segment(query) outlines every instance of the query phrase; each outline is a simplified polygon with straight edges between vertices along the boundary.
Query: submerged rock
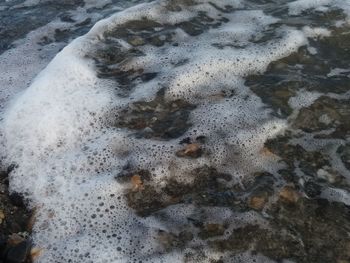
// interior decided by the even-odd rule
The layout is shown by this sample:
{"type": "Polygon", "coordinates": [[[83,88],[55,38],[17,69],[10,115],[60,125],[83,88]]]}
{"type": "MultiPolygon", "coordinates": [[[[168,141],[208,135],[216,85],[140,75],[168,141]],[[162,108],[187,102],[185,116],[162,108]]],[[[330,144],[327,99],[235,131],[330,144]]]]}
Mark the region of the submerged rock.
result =
{"type": "Polygon", "coordinates": [[[342,161],[345,167],[350,171],[350,145],[349,143],[341,146],[337,149],[337,153],[339,154],[342,161]]]}
{"type": "Polygon", "coordinates": [[[0,239],[0,261],[6,263],[16,263],[31,262],[29,254],[31,243],[29,239],[27,224],[32,213],[25,208],[23,197],[19,194],[13,193],[9,193],[7,177],[12,168],[11,168],[6,171],[1,172],[0,183],[1,192],[0,193],[0,239]]]}
{"type": "Polygon", "coordinates": [[[349,214],[349,208],[342,204],[338,203],[330,203],[324,199],[310,200],[302,198],[294,206],[278,201],[268,213],[272,217],[268,228],[263,228],[258,225],[248,225],[233,230],[231,235],[225,239],[221,239],[208,242],[213,247],[221,251],[228,251],[232,253],[239,253],[252,249],[256,252],[278,261],[284,259],[289,259],[298,262],[336,262],[333,260],[342,260],[346,262],[350,260],[350,254],[348,249],[350,244],[350,240],[347,234],[350,223],[348,218],[349,214]]]}
{"type": "Polygon", "coordinates": [[[262,194],[262,195],[251,196],[248,200],[248,206],[256,210],[262,210],[267,202],[268,201],[268,197],[267,196],[262,194]]]}
{"type": "Polygon", "coordinates": [[[176,156],[181,157],[188,157],[197,158],[201,156],[202,152],[201,146],[197,143],[193,143],[186,145],[184,148],[176,152],[176,156]]]}
{"type": "Polygon", "coordinates": [[[300,197],[300,195],[294,188],[289,186],[284,186],[279,193],[279,198],[280,196],[281,201],[290,204],[296,204],[300,197]]]}
{"type": "Polygon", "coordinates": [[[350,135],[350,122],[348,121],[350,117],[350,100],[344,100],[334,99],[324,96],[323,96],[318,99],[309,107],[301,109],[299,114],[293,123],[293,127],[296,128],[301,129],[306,132],[318,132],[320,131],[334,129],[334,131],[327,137],[335,138],[339,138],[344,139],[350,135]]]}
{"type": "Polygon", "coordinates": [[[224,234],[227,227],[221,224],[209,223],[205,224],[204,224],[199,233],[200,234],[198,234],[201,239],[206,239],[214,237],[221,236],[224,234]]]}
{"type": "Polygon", "coordinates": [[[227,182],[231,180],[231,176],[227,174],[218,173],[215,169],[205,166],[199,169],[195,169],[192,173],[186,175],[192,178],[192,183],[182,182],[172,178],[167,179],[160,183],[156,183],[151,179],[140,183],[141,177],[132,177],[130,179],[138,182],[131,185],[137,185],[136,190],[134,186],[128,189],[125,194],[129,205],[132,208],[141,216],[148,216],[155,212],[175,204],[186,203],[211,206],[215,205],[230,206],[235,206],[237,201],[232,193],[231,195],[227,187],[219,182],[222,180],[227,182]]]}
{"type": "Polygon", "coordinates": [[[18,244],[14,246],[9,248],[6,254],[5,262],[8,263],[22,263],[27,262],[30,252],[30,248],[31,246],[29,242],[27,241],[23,241],[18,244]]]}
{"type": "MultiPolygon", "coordinates": [[[[136,131],[135,136],[139,137],[161,139],[168,139],[177,138],[184,134],[191,125],[189,118],[189,113],[196,107],[182,100],[166,101],[161,91],[154,100],[147,102],[139,102],[135,103],[127,109],[122,111],[121,115],[117,117],[117,121],[113,125],[120,127],[124,127],[136,131]]],[[[189,152],[195,152],[194,150],[189,152]]]]}

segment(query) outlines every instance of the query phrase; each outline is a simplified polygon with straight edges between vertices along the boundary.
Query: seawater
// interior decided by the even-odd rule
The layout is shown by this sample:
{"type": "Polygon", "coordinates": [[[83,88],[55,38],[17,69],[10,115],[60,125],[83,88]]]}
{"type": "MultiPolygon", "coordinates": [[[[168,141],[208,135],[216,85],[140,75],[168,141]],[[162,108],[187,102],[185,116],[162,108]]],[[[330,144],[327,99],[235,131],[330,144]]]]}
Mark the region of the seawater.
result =
{"type": "MultiPolygon", "coordinates": [[[[53,10],[55,18],[43,17],[38,23],[18,32],[4,41],[0,62],[3,106],[1,126],[3,166],[15,166],[10,175],[10,190],[23,194],[29,207],[36,209],[35,223],[32,235],[33,243],[43,251],[37,262],[271,262],[281,260],[300,262],[331,262],[348,259],[348,222],[350,153],[349,96],[350,2],[337,0],[311,1],[171,0],[145,3],[124,3],[109,1],[66,2],[60,4],[50,1],[5,2],[1,12],[27,11],[38,16],[41,10],[53,10]],[[331,247],[335,239],[342,250],[331,247]],[[331,253],[316,252],[326,246],[331,253]],[[328,230],[328,237],[322,236],[322,227],[328,230]],[[329,214],[343,224],[335,224],[329,214]],[[311,229],[299,222],[309,222],[311,229]]],[[[20,13],[16,18],[25,20],[28,15],[20,13]]]]}

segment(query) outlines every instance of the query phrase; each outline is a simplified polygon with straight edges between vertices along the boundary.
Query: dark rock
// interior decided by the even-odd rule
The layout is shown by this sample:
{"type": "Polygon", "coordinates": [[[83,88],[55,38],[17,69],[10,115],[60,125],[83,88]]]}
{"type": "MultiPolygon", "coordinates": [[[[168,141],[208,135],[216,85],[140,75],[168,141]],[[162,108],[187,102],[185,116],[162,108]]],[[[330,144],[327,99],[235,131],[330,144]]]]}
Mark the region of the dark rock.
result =
{"type": "Polygon", "coordinates": [[[4,258],[6,254],[4,253],[6,253],[7,239],[4,235],[0,235],[0,260],[4,258]]]}
{"type": "Polygon", "coordinates": [[[30,250],[30,242],[28,241],[24,241],[15,246],[10,248],[9,249],[6,255],[6,263],[21,263],[25,262],[29,254],[30,250]]]}
{"type": "Polygon", "coordinates": [[[224,225],[220,224],[209,223],[204,225],[199,234],[199,237],[202,239],[207,239],[212,237],[221,236],[225,233],[226,228],[224,225]]]}
{"type": "Polygon", "coordinates": [[[337,153],[338,154],[339,154],[342,161],[345,167],[350,171],[350,143],[343,145],[338,148],[337,153]]]}
{"type": "MultiPolygon", "coordinates": [[[[189,118],[190,112],[196,107],[182,100],[166,101],[160,92],[154,100],[147,102],[135,102],[130,108],[123,111],[114,125],[118,127],[122,127],[137,131],[136,132],[135,136],[139,137],[159,139],[168,139],[177,138],[184,134],[191,125],[189,118]]],[[[145,73],[148,75],[144,75],[144,79],[146,82],[149,78],[156,77],[155,73],[145,73]]]]}
{"type": "Polygon", "coordinates": [[[304,190],[307,195],[308,196],[312,198],[319,196],[321,193],[322,187],[314,182],[310,181],[307,181],[304,186],[304,190]]]}
{"type": "Polygon", "coordinates": [[[204,144],[206,140],[206,136],[201,135],[201,136],[196,137],[196,141],[202,144],[204,144]]]}
{"type": "Polygon", "coordinates": [[[309,133],[312,132],[316,132],[320,131],[334,128],[335,130],[330,136],[333,138],[338,138],[345,139],[350,133],[350,125],[349,121],[350,115],[350,100],[343,100],[335,99],[324,96],[322,96],[313,103],[310,107],[301,109],[299,114],[295,120],[293,126],[302,130],[309,133]]]}
{"type": "Polygon", "coordinates": [[[10,200],[12,204],[18,207],[23,207],[21,208],[25,207],[24,200],[23,201],[23,196],[21,194],[17,193],[11,193],[9,196],[10,200]]]}
{"type": "Polygon", "coordinates": [[[178,143],[181,144],[190,144],[191,142],[191,138],[189,137],[187,137],[183,139],[178,143]]]}

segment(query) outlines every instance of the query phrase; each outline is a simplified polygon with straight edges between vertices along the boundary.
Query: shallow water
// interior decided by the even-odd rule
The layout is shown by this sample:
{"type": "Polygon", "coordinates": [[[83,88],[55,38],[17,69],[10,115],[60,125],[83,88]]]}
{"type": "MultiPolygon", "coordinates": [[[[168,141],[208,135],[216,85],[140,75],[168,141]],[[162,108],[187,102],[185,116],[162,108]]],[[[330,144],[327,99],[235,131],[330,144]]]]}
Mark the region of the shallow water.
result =
{"type": "Polygon", "coordinates": [[[37,212],[32,237],[34,244],[43,250],[37,262],[350,262],[350,197],[349,193],[350,167],[350,2],[337,0],[299,1],[230,0],[220,1],[172,0],[146,3],[112,1],[98,2],[68,1],[58,4],[53,1],[9,1],[1,4],[0,19],[5,26],[1,28],[0,67],[4,69],[1,81],[3,166],[16,165],[10,176],[10,189],[22,194],[37,212]]]}

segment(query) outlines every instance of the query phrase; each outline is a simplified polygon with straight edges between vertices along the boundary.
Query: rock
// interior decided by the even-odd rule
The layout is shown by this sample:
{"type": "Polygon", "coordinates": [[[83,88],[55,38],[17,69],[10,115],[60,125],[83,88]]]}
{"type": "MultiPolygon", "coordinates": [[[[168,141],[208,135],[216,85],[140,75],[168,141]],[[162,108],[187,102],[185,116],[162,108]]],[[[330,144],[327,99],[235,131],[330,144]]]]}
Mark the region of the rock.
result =
{"type": "Polygon", "coordinates": [[[1,209],[0,211],[0,223],[1,225],[4,219],[5,219],[5,215],[3,211],[1,209]]]}
{"type": "Polygon", "coordinates": [[[43,251],[43,249],[38,247],[33,247],[30,251],[30,258],[32,262],[34,262],[39,258],[43,251]]]}
{"type": "Polygon", "coordinates": [[[280,200],[286,203],[293,204],[294,204],[299,200],[300,196],[300,195],[293,187],[289,186],[284,186],[286,187],[283,187],[279,194],[280,200]]]}
{"type": "MultiPolygon", "coordinates": [[[[115,123],[116,126],[130,129],[135,131],[135,136],[138,138],[147,138],[170,139],[177,138],[183,135],[192,124],[190,123],[189,118],[190,113],[196,106],[185,101],[179,100],[167,101],[164,97],[164,93],[161,89],[152,101],[139,101],[132,104],[119,116],[115,123]]],[[[142,79],[140,80],[148,81],[156,76],[156,73],[142,73],[132,72],[124,77],[122,81],[128,83],[128,85],[135,85],[134,81],[142,79]]]]}
{"type": "Polygon", "coordinates": [[[27,231],[31,232],[35,223],[36,219],[37,219],[38,207],[37,207],[33,209],[31,215],[28,220],[27,225],[26,227],[27,231]]]}
{"type": "Polygon", "coordinates": [[[267,147],[263,147],[260,151],[261,154],[267,157],[275,158],[279,157],[269,149],[267,147]]]}
{"type": "Polygon", "coordinates": [[[183,139],[178,143],[181,144],[190,144],[191,142],[191,138],[189,137],[187,137],[183,139]]]}
{"type": "Polygon", "coordinates": [[[332,184],[339,182],[342,180],[341,176],[335,171],[331,169],[328,167],[323,167],[322,169],[318,169],[317,172],[317,177],[320,179],[322,179],[332,184]]]}
{"type": "Polygon", "coordinates": [[[183,248],[186,246],[187,242],[191,241],[193,239],[193,235],[192,233],[187,231],[183,231],[181,232],[177,235],[173,233],[164,231],[159,229],[157,237],[158,242],[162,245],[162,246],[165,250],[169,250],[174,247],[183,248]]]}
{"type": "Polygon", "coordinates": [[[165,42],[161,36],[151,36],[153,37],[148,37],[147,40],[148,43],[155,46],[159,47],[164,45],[165,42]]]}
{"type": "Polygon", "coordinates": [[[9,196],[10,200],[12,204],[18,207],[22,207],[21,208],[25,207],[23,197],[21,194],[17,193],[11,193],[9,196]]]}
{"type": "Polygon", "coordinates": [[[350,143],[343,145],[341,145],[337,150],[337,154],[339,154],[342,161],[345,167],[349,170],[350,170],[350,143]]]}
{"type": "Polygon", "coordinates": [[[171,233],[161,230],[159,230],[157,237],[158,242],[162,245],[162,247],[166,250],[170,249],[175,241],[176,237],[171,233]]]}
{"type": "Polygon", "coordinates": [[[268,201],[268,197],[263,195],[259,195],[261,196],[253,196],[248,199],[248,206],[253,209],[256,210],[262,210],[267,202],[268,201]]]}
{"type": "Polygon", "coordinates": [[[334,129],[336,130],[329,135],[333,138],[346,138],[349,134],[349,129],[350,125],[348,120],[350,115],[349,99],[336,99],[325,96],[321,96],[310,106],[306,108],[302,108],[299,113],[293,124],[293,128],[298,128],[308,133],[312,132],[316,132],[324,130],[334,129]]]}
{"type": "Polygon", "coordinates": [[[187,242],[192,240],[194,236],[192,235],[194,234],[189,231],[183,230],[185,231],[180,232],[178,236],[178,238],[184,242],[187,242]]]}
{"type": "Polygon", "coordinates": [[[8,173],[5,171],[0,171],[0,179],[2,180],[8,177],[8,173]]]}
{"type": "Polygon", "coordinates": [[[131,178],[132,189],[133,191],[137,191],[142,189],[144,188],[143,183],[141,179],[141,176],[139,175],[133,175],[131,178]]]}
{"type": "Polygon", "coordinates": [[[307,181],[304,186],[304,190],[307,196],[311,197],[312,198],[319,196],[321,193],[321,186],[311,181],[307,181]]]}
{"type": "Polygon", "coordinates": [[[199,234],[199,237],[202,239],[206,239],[217,236],[221,236],[225,233],[225,229],[227,229],[223,226],[225,225],[213,223],[207,223],[209,224],[205,224],[203,228],[199,234]]]}
{"type": "Polygon", "coordinates": [[[7,244],[11,246],[15,246],[19,244],[24,241],[24,238],[18,234],[14,233],[15,234],[12,234],[8,237],[7,244]]]}
{"type": "Polygon", "coordinates": [[[132,45],[133,46],[141,46],[145,44],[145,43],[144,39],[138,36],[133,36],[128,39],[128,43],[132,45]]]}
{"type": "Polygon", "coordinates": [[[6,263],[21,263],[25,262],[29,254],[30,248],[30,242],[26,241],[22,241],[22,242],[13,247],[10,248],[7,253],[6,258],[6,263]]]}
{"type": "Polygon", "coordinates": [[[1,260],[4,258],[6,250],[7,241],[6,237],[2,234],[0,236],[0,262],[2,262],[1,260]]]}
{"type": "Polygon", "coordinates": [[[176,152],[176,156],[181,157],[188,157],[197,158],[201,156],[202,152],[202,150],[200,144],[196,143],[193,143],[186,145],[184,148],[176,152]]]}

